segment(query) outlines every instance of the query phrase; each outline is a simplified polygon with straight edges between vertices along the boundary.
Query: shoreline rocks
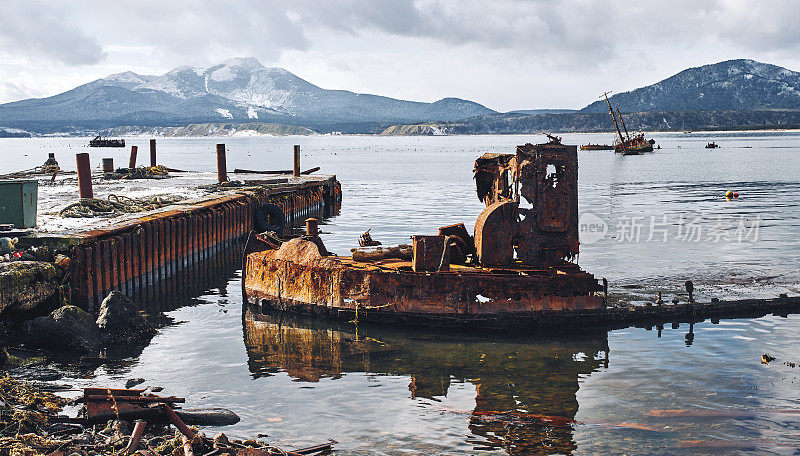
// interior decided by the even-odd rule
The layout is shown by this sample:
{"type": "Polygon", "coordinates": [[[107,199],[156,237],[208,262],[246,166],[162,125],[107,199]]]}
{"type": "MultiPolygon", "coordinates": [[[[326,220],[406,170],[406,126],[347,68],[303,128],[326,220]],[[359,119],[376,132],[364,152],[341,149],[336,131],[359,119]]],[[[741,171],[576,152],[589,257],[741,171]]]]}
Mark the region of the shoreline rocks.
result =
{"type": "Polygon", "coordinates": [[[113,290],[101,303],[99,315],[96,322],[100,332],[100,340],[103,345],[120,344],[133,344],[146,343],[156,334],[156,330],[138,311],[134,303],[123,293],[113,290]]]}
{"type": "Polygon", "coordinates": [[[0,262],[0,312],[9,308],[21,310],[30,310],[54,296],[58,289],[58,272],[54,264],[40,261],[16,261],[14,262],[0,262]]]}
{"type": "Polygon", "coordinates": [[[92,315],[77,306],[68,305],[59,308],[47,315],[33,319],[26,324],[26,341],[30,346],[52,349],[58,351],[72,351],[86,353],[98,352],[100,347],[100,332],[92,315]]]}
{"type": "Polygon", "coordinates": [[[90,314],[77,306],[68,305],[59,308],[47,315],[33,319],[25,324],[25,341],[29,346],[49,349],[61,352],[96,353],[104,346],[145,344],[156,334],[156,330],[137,310],[134,303],[124,294],[114,290],[102,302],[99,315],[96,319],[90,314]]]}

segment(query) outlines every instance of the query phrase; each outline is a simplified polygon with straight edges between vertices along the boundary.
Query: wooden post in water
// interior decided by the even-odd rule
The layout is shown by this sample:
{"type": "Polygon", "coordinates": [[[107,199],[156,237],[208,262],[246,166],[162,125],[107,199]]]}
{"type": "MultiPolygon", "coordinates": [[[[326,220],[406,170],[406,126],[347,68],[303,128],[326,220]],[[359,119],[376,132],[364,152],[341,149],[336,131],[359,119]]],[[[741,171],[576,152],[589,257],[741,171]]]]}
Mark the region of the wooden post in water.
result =
{"type": "Polygon", "coordinates": [[[150,139],[150,166],[154,168],[157,164],[156,149],[156,140],[154,139],[150,139]]]}
{"type": "Polygon", "coordinates": [[[295,177],[299,177],[300,175],[300,145],[294,145],[294,165],[293,176],[295,177]]]}
{"type": "Polygon", "coordinates": [[[226,154],[225,144],[216,144],[217,161],[218,181],[220,183],[228,181],[226,165],[226,154]]]}
{"type": "Polygon", "coordinates": [[[134,168],[136,167],[136,163],[138,150],[138,146],[134,145],[132,147],[131,145],[131,150],[129,162],[129,168],[133,169],[134,168]]]}
{"type": "Polygon", "coordinates": [[[103,172],[108,173],[113,173],[114,169],[113,158],[103,158],[102,161],[102,166],[103,172]]]}
{"type": "Polygon", "coordinates": [[[88,199],[93,198],[93,191],[91,179],[91,171],[88,153],[78,153],[76,156],[79,186],[79,194],[81,199],[87,198],[88,199]]]}

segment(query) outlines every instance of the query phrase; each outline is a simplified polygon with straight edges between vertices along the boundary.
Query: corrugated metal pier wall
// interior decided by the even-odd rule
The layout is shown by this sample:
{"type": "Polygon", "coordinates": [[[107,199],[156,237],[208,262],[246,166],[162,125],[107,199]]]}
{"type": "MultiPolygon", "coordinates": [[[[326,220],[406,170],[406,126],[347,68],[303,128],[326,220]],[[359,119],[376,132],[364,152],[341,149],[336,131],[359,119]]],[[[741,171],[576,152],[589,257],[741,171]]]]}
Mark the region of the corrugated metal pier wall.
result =
{"type": "Polygon", "coordinates": [[[286,216],[286,229],[300,224],[308,217],[321,215],[327,211],[339,209],[341,202],[341,187],[334,177],[295,184],[286,184],[279,186],[265,186],[256,191],[249,190],[192,204],[182,205],[175,209],[140,218],[108,229],[88,231],[76,236],[81,240],[74,248],[70,273],[71,303],[94,311],[108,293],[114,290],[120,291],[140,302],[156,298],[163,292],[162,285],[169,283],[175,288],[192,285],[192,275],[184,272],[195,271],[207,273],[216,266],[221,266],[241,254],[241,245],[245,235],[254,229],[255,212],[259,205],[268,203],[280,206],[286,216]]]}

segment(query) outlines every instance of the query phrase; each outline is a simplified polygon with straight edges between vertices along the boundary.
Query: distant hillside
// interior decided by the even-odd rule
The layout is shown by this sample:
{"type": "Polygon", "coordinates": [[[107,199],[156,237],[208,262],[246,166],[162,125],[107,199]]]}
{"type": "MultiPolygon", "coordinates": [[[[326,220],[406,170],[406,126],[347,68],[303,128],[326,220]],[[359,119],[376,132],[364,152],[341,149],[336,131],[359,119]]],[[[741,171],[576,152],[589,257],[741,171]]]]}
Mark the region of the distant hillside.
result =
{"type": "Polygon", "coordinates": [[[178,67],[160,76],[147,76],[129,72],[112,75],[80,86],[52,97],[24,100],[0,105],[0,124],[42,133],[57,131],[94,130],[131,125],[150,127],[179,126],[202,123],[219,123],[264,122],[342,130],[375,128],[377,123],[406,123],[432,121],[451,121],[495,112],[477,103],[455,98],[445,98],[433,103],[415,102],[374,95],[323,89],[281,68],[266,68],[253,58],[229,60],[206,68],[178,67]]]}
{"type": "MultiPolygon", "coordinates": [[[[384,135],[408,135],[444,134],[537,134],[543,132],[611,132],[614,128],[609,115],[604,113],[547,114],[529,115],[507,113],[481,116],[460,121],[399,126],[393,126],[384,130],[384,135]]],[[[656,131],[713,130],[757,129],[772,128],[800,128],[800,111],[773,110],[755,111],[743,111],[672,111],[627,113],[624,118],[629,130],[656,131]]]]}
{"type": "Polygon", "coordinates": [[[390,126],[380,133],[381,135],[390,136],[428,136],[445,134],[445,130],[438,125],[426,124],[412,124],[410,125],[398,125],[390,126]]]}
{"type": "Polygon", "coordinates": [[[577,112],[577,110],[571,109],[528,109],[526,110],[517,110],[509,111],[508,114],[559,114],[572,113],[577,112]]]}
{"type": "Polygon", "coordinates": [[[290,125],[252,122],[250,123],[215,123],[193,124],[181,127],[134,127],[130,126],[113,128],[102,132],[103,136],[124,136],[139,135],[172,137],[193,136],[227,136],[268,135],[272,136],[295,135],[312,135],[316,132],[305,127],[290,125]]]}
{"type": "Polygon", "coordinates": [[[0,127],[0,138],[21,138],[32,137],[31,133],[23,130],[10,128],[6,128],[0,127]]]}
{"type": "MultiPolygon", "coordinates": [[[[631,91],[614,95],[609,99],[615,108],[618,102],[623,112],[672,111],[688,111],[769,110],[800,110],[800,73],[773,65],[750,60],[732,60],[688,69],[655,84],[631,91]]],[[[581,110],[582,113],[594,113],[609,112],[605,100],[598,100],[581,110]]]]}

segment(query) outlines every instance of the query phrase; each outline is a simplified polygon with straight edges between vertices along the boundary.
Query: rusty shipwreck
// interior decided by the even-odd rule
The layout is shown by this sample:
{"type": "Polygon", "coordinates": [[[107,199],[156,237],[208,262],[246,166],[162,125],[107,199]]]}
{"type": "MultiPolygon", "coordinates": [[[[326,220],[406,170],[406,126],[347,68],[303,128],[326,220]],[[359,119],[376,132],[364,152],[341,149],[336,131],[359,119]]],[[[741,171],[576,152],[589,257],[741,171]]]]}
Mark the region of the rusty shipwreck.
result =
{"type": "MultiPolygon", "coordinates": [[[[352,251],[352,256],[329,255],[319,235],[316,222],[310,219],[305,235],[282,241],[270,233],[251,236],[246,253],[243,290],[248,303],[262,308],[321,315],[347,320],[461,327],[524,327],[574,314],[603,312],[606,303],[604,285],[574,262],[579,251],[577,178],[578,174],[577,147],[563,144],[552,136],[550,143],[518,146],[511,154],[486,153],[475,161],[474,175],[478,197],[487,206],[476,219],[473,237],[462,224],[441,227],[436,235],[412,235],[412,244],[393,247],[363,247],[352,251]]],[[[372,244],[366,232],[361,246],[372,244]]]]}

